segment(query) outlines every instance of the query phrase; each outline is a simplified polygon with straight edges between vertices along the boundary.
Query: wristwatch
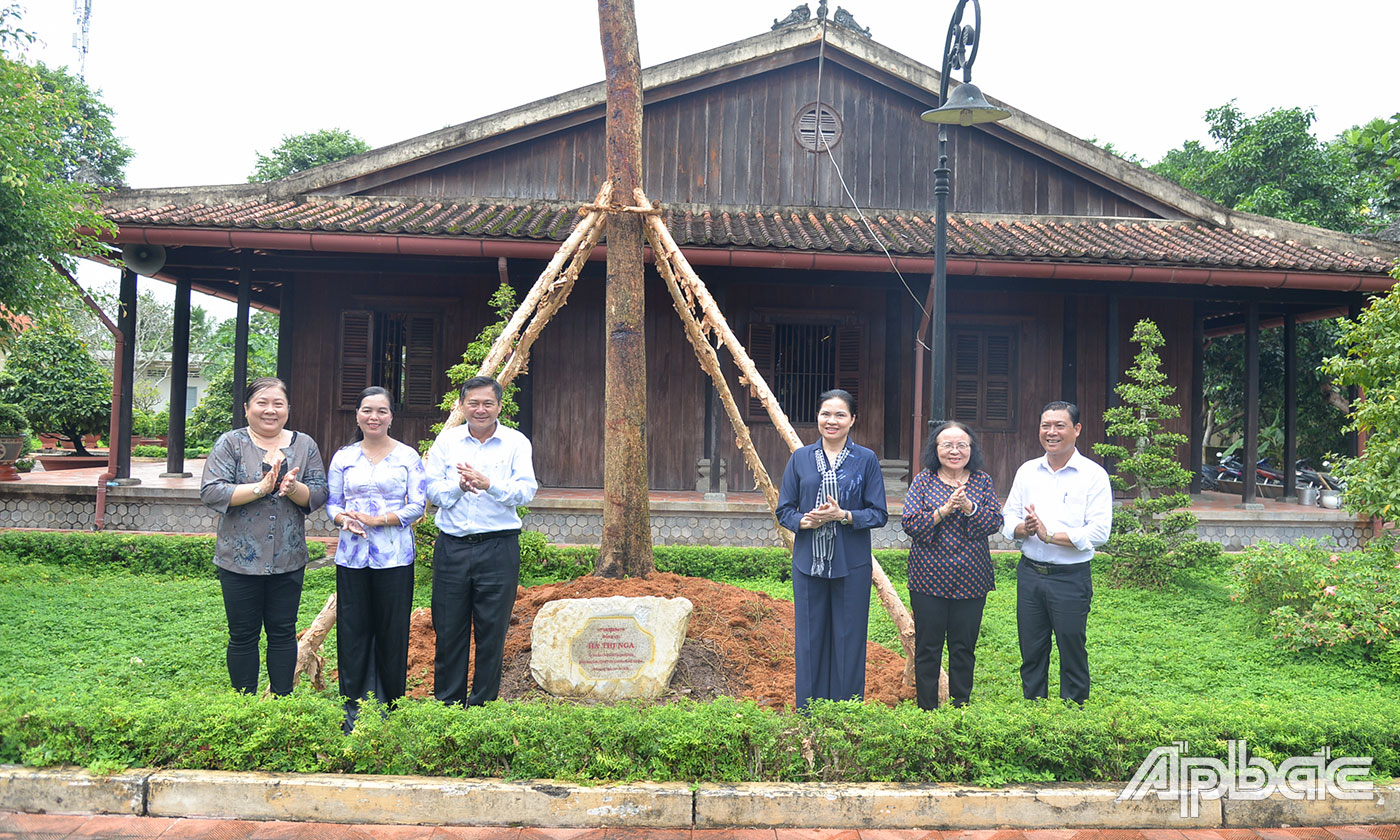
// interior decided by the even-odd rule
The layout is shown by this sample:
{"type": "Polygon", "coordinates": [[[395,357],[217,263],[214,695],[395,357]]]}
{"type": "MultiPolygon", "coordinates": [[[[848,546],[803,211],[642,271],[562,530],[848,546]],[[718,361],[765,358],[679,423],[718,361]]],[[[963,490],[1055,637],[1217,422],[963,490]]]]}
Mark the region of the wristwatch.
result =
{"type": "Polygon", "coordinates": [[[851,511],[847,510],[843,519],[843,523],[849,525],[853,524],[853,516],[851,511]]]}

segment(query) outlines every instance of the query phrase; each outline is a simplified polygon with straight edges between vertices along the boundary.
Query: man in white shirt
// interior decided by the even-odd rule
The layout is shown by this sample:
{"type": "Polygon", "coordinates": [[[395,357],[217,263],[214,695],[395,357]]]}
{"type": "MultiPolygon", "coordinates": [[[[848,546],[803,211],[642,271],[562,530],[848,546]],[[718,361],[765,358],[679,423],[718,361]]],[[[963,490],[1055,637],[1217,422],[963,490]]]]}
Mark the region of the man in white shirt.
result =
{"type": "Polygon", "coordinates": [[[1109,539],[1112,521],[1112,487],[1106,470],[1078,452],[1075,445],[1081,430],[1077,405],[1057,400],[1043,407],[1038,436],[1046,456],[1028,461],[1018,469],[1004,508],[1003,535],[1020,543],[1022,555],[1017,571],[1017,624],[1022,663],[1020,671],[1024,698],[1041,699],[1048,697],[1048,672],[1052,632],[1060,652],[1060,697],[1083,705],[1089,696],[1090,682],[1086,646],[1088,617],[1092,596],[1090,561],[1096,549],[1109,539]]]}
{"type": "Polygon", "coordinates": [[[437,506],[436,523],[440,530],[433,556],[432,620],[436,636],[435,697],[445,703],[480,705],[498,698],[506,633],[519,581],[521,521],[515,507],[531,502],[538,487],[533,470],[530,443],[522,433],[500,424],[502,386],[490,377],[475,377],[462,384],[459,400],[466,410],[467,423],[443,431],[432,446],[425,463],[428,500],[437,506]],[[468,696],[469,648],[473,627],[476,635],[476,664],[468,696]]]}

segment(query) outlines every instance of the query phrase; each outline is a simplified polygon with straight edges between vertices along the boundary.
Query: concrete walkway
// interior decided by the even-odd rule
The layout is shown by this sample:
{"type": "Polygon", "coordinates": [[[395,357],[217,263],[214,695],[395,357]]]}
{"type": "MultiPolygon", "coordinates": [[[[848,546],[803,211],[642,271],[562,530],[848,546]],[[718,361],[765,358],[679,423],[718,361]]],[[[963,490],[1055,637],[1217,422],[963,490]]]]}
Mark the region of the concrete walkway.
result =
{"type": "Polygon", "coordinates": [[[167,840],[319,840],[334,838],[353,840],[1398,840],[1400,825],[1347,826],[1320,828],[1253,829],[1039,830],[977,830],[943,831],[884,829],[813,829],[791,828],[748,829],[562,828],[392,826],[119,816],[64,816],[0,812],[0,838],[145,838],[167,840]]]}

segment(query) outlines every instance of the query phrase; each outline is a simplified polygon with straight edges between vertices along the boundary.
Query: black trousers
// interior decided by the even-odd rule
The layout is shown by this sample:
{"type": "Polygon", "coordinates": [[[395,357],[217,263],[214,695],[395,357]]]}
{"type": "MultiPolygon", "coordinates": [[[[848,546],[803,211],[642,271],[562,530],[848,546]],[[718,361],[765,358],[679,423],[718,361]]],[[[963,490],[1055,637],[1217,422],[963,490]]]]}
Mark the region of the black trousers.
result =
{"type": "Polygon", "coordinates": [[[863,700],[864,696],[872,565],[851,568],[848,576],[836,578],[814,577],[793,569],[795,613],[795,696],[797,710],[804,710],[810,699],[863,700]]]}
{"type": "Polygon", "coordinates": [[[219,567],[218,572],[229,631],[226,660],[232,686],[239,692],[256,693],[259,673],[259,641],[264,628],[267,636],[267,669],[271,694],[284,695],[291,693],[297,654],[296,623],[305,570],[269,575],[245,575],[219,567]]]}
{"type": "Polygon", "coordinates": [[[1017,568],[1017,624],[1022,663],[1020,672],[1024,698],[1029,699],[1048,698],[1048,673],[1052,633],[1059,652],[1060,697],[1082,704],[1089,698],[1090,678],[1086,646],[1088,617],[1093,593],[1089,562],[1058,569],[1052,574],[1041,574],[1023,557],[1017,568]]]}
{"type": "Polygon", "coordinates": [[[950,699],[954,705],[963,705],[969,702],[973,686],[976,646],[986,598],[951,599],[927,595],[911,590],[909,594],[915,629],[915,670],[917,703],[923,709],[938,709],[940,669],[945,638],[948,650],[948,672],[950,699]]]}
{"type": "Polygon", "coordinates": [[[393,703],[405,694],[414,578],[414,569],[411,565],[381,569],[336,567],[337,597],[337,619],[336,626],[340,694],[353,702],[365,699],[371,691],[384,703],[393,703]]]}
{"type": "Polygon", "coordinates": [[[497,699],[501,681],[505,640],[519,579],[519,536],[517,532],[480,541],[443,534],[436,541],[433,564],[432,619],[436,638],[435,669],[435,696],[442,702],[476,706],[497,699]],[[473,633],[477,657],[469,696],[467,690],[467,677],[473,633]]]}

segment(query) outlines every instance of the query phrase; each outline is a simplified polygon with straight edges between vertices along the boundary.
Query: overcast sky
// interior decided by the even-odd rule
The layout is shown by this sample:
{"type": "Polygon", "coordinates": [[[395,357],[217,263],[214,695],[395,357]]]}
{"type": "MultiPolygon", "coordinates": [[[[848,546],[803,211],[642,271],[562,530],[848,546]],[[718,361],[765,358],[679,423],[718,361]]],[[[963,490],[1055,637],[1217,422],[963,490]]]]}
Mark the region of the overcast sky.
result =
{"type": "MultiPolygon", "coordinates": [[[[603,79],[595,2],[588,0],[362,2],[358,0],[244,0],[232,4],[185,0],[93,0],[85,78],[114,110],[117,133],[137,152],[126,173],[131,186],[150,187],[243,182],[255,165],[255,152],[271,150],[284,135],[335,127],[347,129],[378,147],[603,79]]],[[[1118,149],[1153,161],[1187,139],[1207,140],[1203,113],[1234,98],[1248,115],[1278,107],[1304,106],[1316,110],[1318,136],[1328,140],[1352,125],[1400,111],[1400,88],[1394,81],[1394,40],[1400,29],[1398,0],[1337,0],[1328,4],[1280,0],[983,0],[982,46],[972,76],[984,92],[1078,136],[1113,142],[1118,149]]],[[[764,32],[798,0],[636,0],[642,65],[675,59],[764,32]]],[[[874,39],[936,69],[954,1],[841,0],[874,39]]],[[[77,69],[75,0],[22,0],[21,27],[40,37],[31,57],[77,69]]]]}

